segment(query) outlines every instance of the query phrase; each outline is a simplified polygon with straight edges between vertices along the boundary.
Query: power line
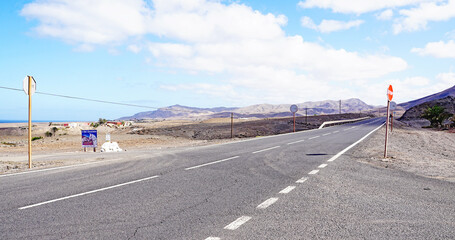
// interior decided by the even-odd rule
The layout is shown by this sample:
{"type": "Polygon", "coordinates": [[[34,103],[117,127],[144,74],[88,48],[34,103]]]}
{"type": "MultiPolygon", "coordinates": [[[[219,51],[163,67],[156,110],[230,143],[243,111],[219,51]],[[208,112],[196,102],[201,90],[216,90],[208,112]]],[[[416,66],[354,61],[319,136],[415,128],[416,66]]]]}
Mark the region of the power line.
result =
{"type": "MultiPolygon", "coordinates": [[[[38,92],[37,90],[36,94],[38,94],[50,96],[59,97],[71,99],[81,100],[95,102],[109,104],[125,106],[143,108],[152,109],[159,110],[157,109],[166,110],[170,110],[182,112],[193,112],[192,110],[180,109],[174,109],[167,107],[160,108],[156,107],[140,105],[123,103],[117,102],[109,101],[94,99],[79,97],[50,93],[42,92],[38,92]]],[[[337,109],[315,107],[315,108],[306,107],[305,109],[310,110],[308,109],[327,110],[335,110],[337,109]]],[[[0,86],[0,88],[10,90],[19,91],[23,91],[22,89],[6,87],[0,86]]]]}
{"type": "MultiPolygon", "coordinates": [[[[80,100],[95,102],[110,104],[126,106],[143,108],[154,109],[160,109],[156,107],[154,107],[141,105],[129,104],[116,102],[108,101],[93,99],[85,98],[81,97],[77,97],[65,95],[55,94],[51,93],[39,92],[34,92],[37,94],[52,96],[66,98],[80,100]]],[[[0,86],[0,88],[5,89],[19,91],[24,91],[21,89],[5,87],[0,86]]]]}

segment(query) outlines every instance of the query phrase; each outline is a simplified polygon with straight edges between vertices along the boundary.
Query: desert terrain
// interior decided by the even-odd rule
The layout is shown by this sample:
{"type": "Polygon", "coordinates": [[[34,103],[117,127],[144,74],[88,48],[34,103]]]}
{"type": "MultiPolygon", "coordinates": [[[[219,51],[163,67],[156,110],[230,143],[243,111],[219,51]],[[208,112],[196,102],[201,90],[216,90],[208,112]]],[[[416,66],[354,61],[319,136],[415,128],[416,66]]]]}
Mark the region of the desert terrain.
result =
{"type": "MultiPolygon", "coordinates": [[[[153,153],[177,149],[236,141],[248,138],[292,132],[293,118],[247,119],[234,119],[233,138],[231,138],[230,118],[219,118],[202,121],[187,120],[155,121],[135,122],[132,126],[117,128],[118,127],[98,126],[98,147],[104,142],[106,133],[109,133],[113,142],[117,142],[124,151],[120,153],[100,153],[98,148],[95,154],[91,148],[88,153],[82,151],[80,129],[93,129],[86,124],[76,128],[67,128],[61,127],[50,137],[46,137],[45,133],[52,130],[48,123],[33,123],[33,137],[43,137],[32,142],[33,154],[33,168],[36,169],[117,159],[138,157],[138,155],[153,155],[153,153]]],[[[380,129],[348,153],[356,160],[382,168],[388,168],[411,172],[418,175],[450,181],[455,181],[455,131],[441,131],[410,126],[395,120],[393,132],[390,134],[388,158],[383,159],[385,126],[380,129]]],[[[13,124],[0,124],[0,174],[24,171],[28,170],[27,145],[27,123],[15,123],[13,124]]],[[[343,114],[339,115],[328,115],[301,117],[296,118],[296,130],[301,131],[317,128],[325,121],[363,117],[358,114],[343,114]]]]}

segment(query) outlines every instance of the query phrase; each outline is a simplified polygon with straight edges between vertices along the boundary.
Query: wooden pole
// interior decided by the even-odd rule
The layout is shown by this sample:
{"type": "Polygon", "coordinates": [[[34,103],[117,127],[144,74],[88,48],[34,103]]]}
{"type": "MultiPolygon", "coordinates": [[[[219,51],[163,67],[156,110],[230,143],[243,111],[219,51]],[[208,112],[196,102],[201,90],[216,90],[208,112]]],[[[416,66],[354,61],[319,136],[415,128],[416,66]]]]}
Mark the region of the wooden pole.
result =
{"type": "Polygon", "coordinates": [[[305,108],[305,123],[308,124],[307,118],[308,114],[308,108],[305,108]]]}
{"type": "Polygon", "coordinates": [[[231,138],[233,138],[233,113],[231,113],[231,138]]]}
{"type": "Polygon", "coordinates": [[[295,111],[293,114],[293,132],[295,132],[296,121],[295,116],[295,111]]]}
{"type": "Polygon", "coordinates": [[[390,102],[388,99],[387,106],[386,125],[385,142],[384,158],[387,158],[387,148],[388,136],[389,120],[389,110],[390,102]]]}
{"type": "Polygon", "coordinates": [[[394,115],[392,110],[391,115],[392,115],[391,118],[391,132],[393,132],[393,117],[394,115]]]}
{"type": "Polygon", "coordinates": [[[29,168],[32,168],[32,149],[31,142],[32,134],[31,111],[32,104],[31,95],[31,78],[30,76],[26,76],[28,77],[28,92],[29,100],[28,98],[29,103],[28,112],[28,152],[29,168]]]}
{"type": "Polygon", "coordinates": [[[341,100],[339,100],[339,113],[341,116],[341,100]]]}

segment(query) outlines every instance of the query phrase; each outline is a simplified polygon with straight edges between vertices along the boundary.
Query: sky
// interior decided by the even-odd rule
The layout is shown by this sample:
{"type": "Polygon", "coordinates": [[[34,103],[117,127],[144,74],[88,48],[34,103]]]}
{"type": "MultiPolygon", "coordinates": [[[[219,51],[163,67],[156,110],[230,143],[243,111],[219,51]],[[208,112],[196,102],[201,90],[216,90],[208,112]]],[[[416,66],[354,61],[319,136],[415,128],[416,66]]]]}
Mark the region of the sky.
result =
{"type": "MultiPolygon", "coordinates": [[[[221,1],[199,0],[38,0],[34,1],[0,1],[0,87],[22,89],[22,80],[28,75],[33,76],[37,83],[37,91],[41,92],[154,107],[163,107],[177,104],[195,107],[239,107],[262,103],[277,104],[289,104],[313,101],[358,98],[370,105],[386,105],[386,88],[391,84],[394,89],[394,100],[398,103],[409,101],[452,87],[455,83],[455,0],[256,0],[221,1]]],[[[100,118],[113,119],[152,109],[114,105],[35,94],[32,98],[33,120],[96,120],[100,118]]],[[[28,99],[24,92],[9,90],[0,88],[0,120],[27,120],[28,99]]]]}

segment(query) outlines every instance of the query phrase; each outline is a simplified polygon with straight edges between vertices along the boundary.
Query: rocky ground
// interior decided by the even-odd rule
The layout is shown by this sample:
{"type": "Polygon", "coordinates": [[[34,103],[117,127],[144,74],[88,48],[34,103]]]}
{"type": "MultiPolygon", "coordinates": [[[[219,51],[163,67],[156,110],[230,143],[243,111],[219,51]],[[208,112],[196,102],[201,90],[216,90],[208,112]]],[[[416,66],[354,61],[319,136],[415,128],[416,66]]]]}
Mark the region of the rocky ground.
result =
{"type": "MultiPolygon", "coordinates": [[[[234,138],[230,140],[230,118],[206,120],[202,122],[188,121],[157,121],[137,123],[130,127],[117,129],[104,126],[98,128],[99,145],[103,144],[105,134],[110,133],[112,141],[118,142],[122,149],[127,150],[128,154],[122,153],[124,157],[133,158],[138,155],[150,154],[159,151],[167,151],[171,149],[220,143],[239,140],[244,138],[292,132],[293,118],[263,119],[265,120],[235,119],[234,124],[234,138]]],[[[383,127],[348,153],[359,161],[374,165],[378,167],[389,168],[411,172],[419,175],[451,181],[455,181],[455,131],[439,131],[414,127],[395,121],[395,127],[390,136],[388,158],[383,159],[385,127],[383,127]]],[[[34,168],[41,168],[106,160],[111,159],[112,155],[98,153],[82,153],[80,129],[60,129],[51,137],[45,137],[44,132],[51,130],[47,123],[36,123],[33,129],[33,136],[42,136],[43,138],[33,142],[34,168]]],[[[26,170],[28,166],[27,147],[27,131],[26,124],[0,124],[0,173],[8,173],[26,170]]],[[[296,131],[317,128],[322,122],[345,118],[357,118],[358,114],[338,116],[334,115],[303,117],[296,118],[296,131]]]]}
{"type": "Polygon", "coordinates": [[[428,129],[409,127],[409,125],[394,121],[394,128],[389,136],[388,149],[388,158],[384,159],[385,126],[354,148],[351,155],[359,161],[374,165],[378,167],[395,169],[414,173],[422,176],[455,182],[455,131],[441,131],[428,129]]]}

